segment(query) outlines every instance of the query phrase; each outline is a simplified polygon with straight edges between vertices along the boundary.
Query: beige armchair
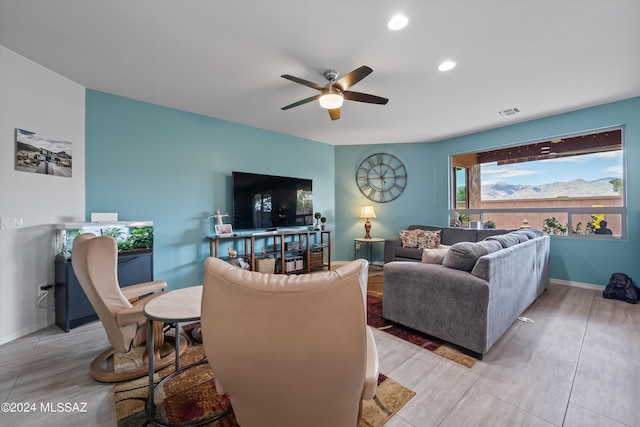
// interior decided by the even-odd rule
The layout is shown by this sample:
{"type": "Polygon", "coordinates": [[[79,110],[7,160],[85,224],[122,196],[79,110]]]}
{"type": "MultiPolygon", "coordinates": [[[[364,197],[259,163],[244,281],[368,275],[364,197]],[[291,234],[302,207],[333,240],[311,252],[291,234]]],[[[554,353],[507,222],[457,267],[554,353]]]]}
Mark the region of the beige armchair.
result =
{"type": "Polygon", "coordinates": [[[302,275],[280,275],[251,272],[236,268],[217,258],[208,258],[205,262],[201,321],[204,350],[214,373],[218,392],[229,394],[238,423],[244,427],[357,426],[362,400],[374,398],[378,376],[378,356],[373,335],[366,323],[366,294],[368,263],[364,260],[357,260],[344,265],[333,271],[302,275]]]}
{"type": "MultiPolygon", "coordinates": [[[[127,370],[114,370],[113,357],[117,352],[124,353],[145,343],[147,333],[146,320],[143,313],[144,304],[162,293],[156,292],[162,290],[168,285],[163,281],[153,281],[130,286],[120,289],[117,276],[117,264],[118,250],[116,240],[110,236],[99,236],[89,233],[77,236],[73,241],[72,266],[80,284],[97,314],[106,332],[111,348],[99,355],[90,365],[90,374],[96,381],[111,382],[123,381],[148,375],[148,365],[144,363],[127,370]],[[136,300],[133,304],[129,300],[136,300]]],[[[154,322],[154,334],[157,338],[154,349],[154,370],[161,369],[175,360],[175,351],[168,351],[165,357],[161,357],[160,348],[163,343],[162,323],[154,322]]],[[[186,341],[181,347],[181,353],[186,349],[186,341]]]]}

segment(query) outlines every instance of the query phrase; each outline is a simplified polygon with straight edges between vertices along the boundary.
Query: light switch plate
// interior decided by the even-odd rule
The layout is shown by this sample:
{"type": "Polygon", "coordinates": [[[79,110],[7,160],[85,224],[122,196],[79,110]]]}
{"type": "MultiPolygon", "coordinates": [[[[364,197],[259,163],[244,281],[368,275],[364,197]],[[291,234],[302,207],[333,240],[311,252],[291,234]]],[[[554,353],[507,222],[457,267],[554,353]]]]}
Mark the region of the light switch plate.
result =
{"type": "Polygon", "coordinates": [[[13,229],[22,228],[23,223],[23,219],[19,217],[2,217],[0,221],[0,225],[2,229],[13,229]]]}

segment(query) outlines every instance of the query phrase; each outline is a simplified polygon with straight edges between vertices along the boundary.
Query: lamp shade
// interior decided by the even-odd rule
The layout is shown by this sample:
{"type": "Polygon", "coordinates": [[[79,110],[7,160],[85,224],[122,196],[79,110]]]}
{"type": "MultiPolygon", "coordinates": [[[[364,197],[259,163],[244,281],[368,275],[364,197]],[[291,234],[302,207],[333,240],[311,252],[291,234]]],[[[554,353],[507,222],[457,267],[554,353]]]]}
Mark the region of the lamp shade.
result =
{"type": "Polygon", "coordinates": [[[371,205],[363,205],[362,208],[360,218],[365,218],[367,219],[372,218],[376,218],[376,213],[375,215],[374,207],[371,205]]]}

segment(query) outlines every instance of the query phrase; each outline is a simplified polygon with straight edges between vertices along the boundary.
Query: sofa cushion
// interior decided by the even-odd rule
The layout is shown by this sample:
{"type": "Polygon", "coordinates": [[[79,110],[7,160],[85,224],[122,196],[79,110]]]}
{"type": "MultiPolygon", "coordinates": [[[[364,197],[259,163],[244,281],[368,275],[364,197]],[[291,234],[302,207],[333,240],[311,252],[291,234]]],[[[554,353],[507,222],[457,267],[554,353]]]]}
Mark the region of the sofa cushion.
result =
{"type": "Polygon", "coordinates": [[[472,270],[478,258],[489,253],[489,245],[481,245],[474,242],[458,242],[450,247],[445,256],[442,265],[446,267],[469,272],[472,270]]]}
{"type": "Polygon", "coordinates": [[[409,259],[420,260],[422,255],[422,249],[415,248],[411,248],[397,247],[395,251],[395,257],[400,258],[405,258],[409,259]]]}
{"type": "Polygon", "coordinates": [[[497,235],[505,234],[513,230],[509,229],[481,229],[477,231],[477,241],[481,241],[486,239],[486,238],[490,236],[497,235]]]}
{"type": "Polygon", "coordinates": [[[422,249],[427,248],[431,249],[434,248],[440,244],[440,230],[434,231],[430,231],[419,229],[414,229],[410,230],[400,230],[400,235],[402,242],[402,246],[405,248],[415,248],[422,249]]]}
{"type": "Polygon", "coordinates": [[[522,233],[514,232],[508,233],[509,236],[513,236],[517,238],[519,242],[520,244],[529,240],[529,238],[526,234],[522,233]]]}
{"type": "Polygon", "coordinates": [[[515,236],[513,236],[509,234],[505,234],[501,235],[498,235],[490,236],[485,239],[485,241],[491,241],[493,240],[499,242],[502,246],[504,248],[510,247],[520,243],[519,239],[515,236]]]}
{"type": "Polygon", "coordinates": [[[530,235],[534,236],[531,238],[535,238],[540,237],[545,235],[545,234],[542,230],[531,228],[522,228],[515,231],[527,233],[525,234],[530,235]]]}
{"type": "Polygon", "coordinates": [[[498,242],[493,240],[487,240],[478,242],[476,243],[489,251],[486,253],[491,253],[496,252],[502,249],[502,245],[498,242]]]}
{"type": "Polygon", "coordinates": [[[442,229],[443,227],[438,226],[426,225],[417,225],[413,224],[415,225],[409,225],[406,230],[411,230],[418,229],[430,231],[437,231],[442,229]]]}
{"type": "Polygon", "coordinates": [[[529,229],[520,229],[513,231],[509,234],[515,234],[522,235],[526,236],[529,240],[537,237],[535,233],[529,229]]]}
{"type": "Polygon", "coordinates": [[[477,242],[477,230],[473,229],[457,228],[454,227],[450,228],[442,228],[440,243],[446,245],[453,245],[459,242],[477,242]]]}
{"type": "Polygon", "coordinates": [[[442,264],[443,261],[446,254],[451,247],[447,245],[440,245],[432,249],[424,248],[422,254],[422,263],[438,264],[442,264]]]}

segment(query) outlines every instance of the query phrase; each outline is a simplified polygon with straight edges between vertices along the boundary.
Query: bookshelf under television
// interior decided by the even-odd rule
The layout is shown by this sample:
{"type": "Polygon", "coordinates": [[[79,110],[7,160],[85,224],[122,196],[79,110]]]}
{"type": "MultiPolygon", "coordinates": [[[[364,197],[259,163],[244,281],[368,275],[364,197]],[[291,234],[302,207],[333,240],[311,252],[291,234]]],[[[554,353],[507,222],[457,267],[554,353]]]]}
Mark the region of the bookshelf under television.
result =
{"type": "Polygon", "coordinates": [[[275,267],[273,273],[308,273],[319,270],[330,269],[331,259],[331,230],[318,230],[300,229],[298,230],[286,230],[262,231],[251,233],[239,233],[235,235],[226,237],[214,236],[208,237],[210,248],[210,256],[226,260],[230,262],[235,258],[242,258],[248,265],[250,270],[256,271],[256,267],[262,264],[261,260],[272,259],[276,261],[271,263],[275,267]],[[228,255],[224,256],[219,252],[221,243],[234,250],[235,256],[228,255]]]}

